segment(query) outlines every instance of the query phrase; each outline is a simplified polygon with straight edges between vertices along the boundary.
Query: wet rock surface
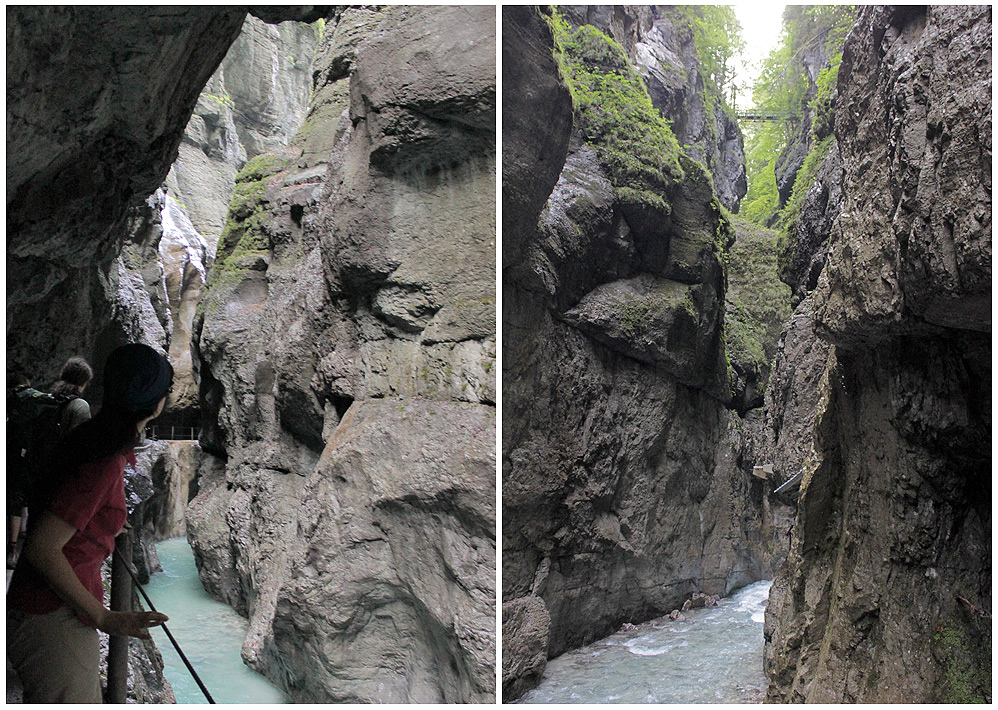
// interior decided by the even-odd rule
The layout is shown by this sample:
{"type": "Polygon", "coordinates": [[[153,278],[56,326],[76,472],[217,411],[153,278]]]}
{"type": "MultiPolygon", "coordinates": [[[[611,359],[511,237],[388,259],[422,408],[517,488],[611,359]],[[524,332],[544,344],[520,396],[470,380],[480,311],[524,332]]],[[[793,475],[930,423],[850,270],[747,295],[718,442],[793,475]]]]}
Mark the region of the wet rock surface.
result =
{"type": "Polygon", "coordinates": [[[978,7],[883,8],[865,7],[843,50],[835,128],[843,165],[842,208],[831,229],[827,262],[814,294],[799,306],[783,344],[786,360],[775,365],[767,420],[792,457],[804,460],[798,516],[794,526],[789,557],[773,584],[765,627],[768,700],[824,702],[961,702],[990,700],[991,591],[990,316],[990,213],[990,154],[991,10],[978,7]],[[811,327],[832,346],[808,338],[811,327]]]}
{"type": "Polygon", "coordinates": [[[243,658],[300,702],[490,702],[494,700],[495,616],[494,598],[495,264],[495,72],[492,8],[346,8],[326,28],[308,118],[289,148],[252,160],[240,174],[205,301],[195,322],[196,357],[206,418],[199,492],[188,509],[188,531],[205,587],[251,620],[243,658]]]}
{"type": "Polygon", "coordinates": [[[539,683],[547,661],[550,618],[544,601],[537,596],[529,595],[506,602],[502,605],[502,630],[504,639],[502,657],[502,690],[504,699],[516,698],[539,683]]]}
{"type": "MultiPolygon", "coordinates": [[[[503,581],[505,699],[510,699],[532,687],[541,671],[537,647],[553,656],[603,636],[627,621],[642,621],[677,608],[696,591],[721,595],[771,573],[784,543],[771,537],[773,514],[763,482],[751,476],[753,450],[749,427],[725,407],[730,395],[721,337],[725,281],[721,257],[734,235],[720,217],[709,174],[684,155],[678,158],[686,177],[659,187],[657,207],[630,198],[593,146],[578,131],[561,151],[561,176],[529,184],[504,182],[504,208],[518,210],[517,231],[504,230],[504,237],[521,246],[520,259],[504,264],[503,581]],[[525,615],[540,602],[550,622],[525,615]]],[[[504,21],[519,29],[504,34],[504,56],[523,56],[551,39],[536,15],[504,10],[504,21]]],[[[536,150],[528,123],[504,122],[504,147],[521,156],[536,150]]],[[[615,28],[623,16],[614,9],[598,15],[615,28]]],[[[538,111],[546,115],[558,107],[537,95],[538,111]]],[[[522,106],[519,86],[507,83],[510,100],[522,106]]],[[[545,147],[544,162],[551,161],[551,145],[563,145],[558,136],[545,147]]],[[[549,83],[558,77],[553,62],[547,69],[549,83]]],[[[626,40],[631,25],[619,24],[626,40]]]]}

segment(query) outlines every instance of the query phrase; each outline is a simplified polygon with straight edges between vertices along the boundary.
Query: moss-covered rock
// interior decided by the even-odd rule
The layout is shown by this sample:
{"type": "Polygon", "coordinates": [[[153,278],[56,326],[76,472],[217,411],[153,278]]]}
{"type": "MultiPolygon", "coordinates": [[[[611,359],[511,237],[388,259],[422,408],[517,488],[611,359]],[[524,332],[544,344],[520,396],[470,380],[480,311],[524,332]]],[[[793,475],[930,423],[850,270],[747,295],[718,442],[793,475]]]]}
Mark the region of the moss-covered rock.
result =
{"type": "Polygon", "coordinates": [[[825,263],[832,226],[840,213],[842,196],[839,177],[842,168],[838,147],[834,137],[829,137],[817,146],[807,158],[798,175],[790,202],[785,211],[784,227],[778,243],[778,271],[780,279],[793,288],[793,305],[797,304],[816,288],[819,276],[825,263]]]}
{"type": "Polygon", "coordinates": [[[937,628],[932,640],[932,652],[941,664],[943,669],[940,686],[940,700],[949,703],[990,703],[992,695],[991,636],[989,629],[985,633],[986,639],[981,639],[982,643],[973,643],[960,622],[954,622],[937,628]]]}
{"type": "Polygon", "coordinates": [[[272,154],[264,154],[251,159],[237,174],[234,193],[219,243],[215,264],[209,277],[209,284],[213,285],[216,272],[235,267],[249,255],[266,253],[271,245],[266,229],[271,217],[267,189],[270,178],[286,168],[287,158],[272,154]]]}
{"type": "Polygon", "coordinates": [[[790,289],[779,280],[777,273],[777,232],[759,226],[746,220],[734,216],[729,219],[737,232],[737,239],[728,254],[728,287],[726,295],[725,330],[728,357],[732,368],[732,388],[733,404],[740,413],[762,405],[764,391],[783,325],[790,316],[790,289]]]}
{"type": "Polygon", "coordinates": [[[616,188],[625,190],[628,199],[665,208],[662,194],[686,176],[680,163],[681,148],[666,121],[653,106],[642,79],[630,64],[622,47],[596,28],[588,25],[572,29],[556,12],[551,19],[561,72],[572,94],[576,115],[576,125],[586,141],[595,147],[616,188]]]}
{"type": "Polygon", "coordinates": [[[720,306],[712,288],[704,284],[691,285],[643,274],[636,277],[604,284],[585,296],[578,305],[563,315],[564,319],[592,338],[625,356],[661,368],[687,386],[702,389],[719,399],[725,399],[724,384],[716,374],[723,374],[723,364],[713,367],[704,363],[717,365],[722,354],[715,324],[720,320],[720,306]]]}

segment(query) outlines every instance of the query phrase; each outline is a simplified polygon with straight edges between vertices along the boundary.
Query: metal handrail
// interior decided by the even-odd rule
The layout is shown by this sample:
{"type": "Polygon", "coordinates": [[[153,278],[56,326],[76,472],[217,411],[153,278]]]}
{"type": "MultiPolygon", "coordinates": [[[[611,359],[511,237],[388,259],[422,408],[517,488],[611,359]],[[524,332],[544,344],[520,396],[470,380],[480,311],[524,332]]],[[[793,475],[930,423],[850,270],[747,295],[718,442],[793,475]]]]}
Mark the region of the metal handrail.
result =
{"type": "Polygon", "coordinates": [[[197,440],[199,437],[199,427],[194,427],[154,425],[149,428],[149,438],[156,440],[197,440]]]}
{"type": "MultiPolygon", "coordinates": [[[[178,653],[181,659],[204,695],[210,704],[216,704],[216,703],[189,660],[172,634],[167,627],[165,623],[159,624],[178,653]]],[[[131,578],[131,580],[146,602],[151,612],[158,612],[148,595],[137,578],[129,563],[125,562],[123,566],[131,578]]],[[[115,702],[125,702],[123,700],[115,702]]]]}

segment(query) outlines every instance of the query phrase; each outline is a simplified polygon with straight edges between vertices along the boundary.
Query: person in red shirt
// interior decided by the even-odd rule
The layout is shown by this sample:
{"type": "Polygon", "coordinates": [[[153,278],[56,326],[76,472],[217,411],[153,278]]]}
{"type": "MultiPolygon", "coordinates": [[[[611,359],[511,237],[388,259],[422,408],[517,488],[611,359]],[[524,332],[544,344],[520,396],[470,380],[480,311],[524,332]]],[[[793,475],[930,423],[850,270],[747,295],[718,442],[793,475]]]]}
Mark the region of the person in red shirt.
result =
{"type": "Polygon", "coordinates": [[[149,638],[148,628],[169,620],[164,614],[152,612],[111,612],[104,606],[104,590],[100,572],[103,561],[114,551],[114,539],[125,527],[127,515],[124,487],[124,469],[127,462],[135,463],[133,448],[142,440],[143,427],[162,412],[172,384],[173,370],[164,356],[147,345],[129,344],[112,351],[104,367],[104,398],[98,415],[75,428],[63,442],[60,460],[66,463],[55,473],[48,504],[29,529],[22,560],[15,570],[8,590],[7,655],[23,683],[25,702],[101,703],[99,629],[109,634],[149,638]]]}

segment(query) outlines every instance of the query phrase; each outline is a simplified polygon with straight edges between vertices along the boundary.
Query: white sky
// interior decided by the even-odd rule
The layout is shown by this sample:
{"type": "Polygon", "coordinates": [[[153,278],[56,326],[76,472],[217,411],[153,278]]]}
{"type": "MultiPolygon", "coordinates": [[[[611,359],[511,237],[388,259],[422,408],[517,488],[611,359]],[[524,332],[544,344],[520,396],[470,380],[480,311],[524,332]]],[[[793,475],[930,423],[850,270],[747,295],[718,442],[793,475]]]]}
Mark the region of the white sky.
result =
{"type": "Polygon", "coordinates": [[[746,45],[742,62],[736,61],[737,108],[747,108],[751,106],[751,95],[752,85],[758,75],[760,63],[777,44],[782,26],[782,16],[784,5],[764,2],[732,4],[742,28],[742,35],[746,45]]]}

